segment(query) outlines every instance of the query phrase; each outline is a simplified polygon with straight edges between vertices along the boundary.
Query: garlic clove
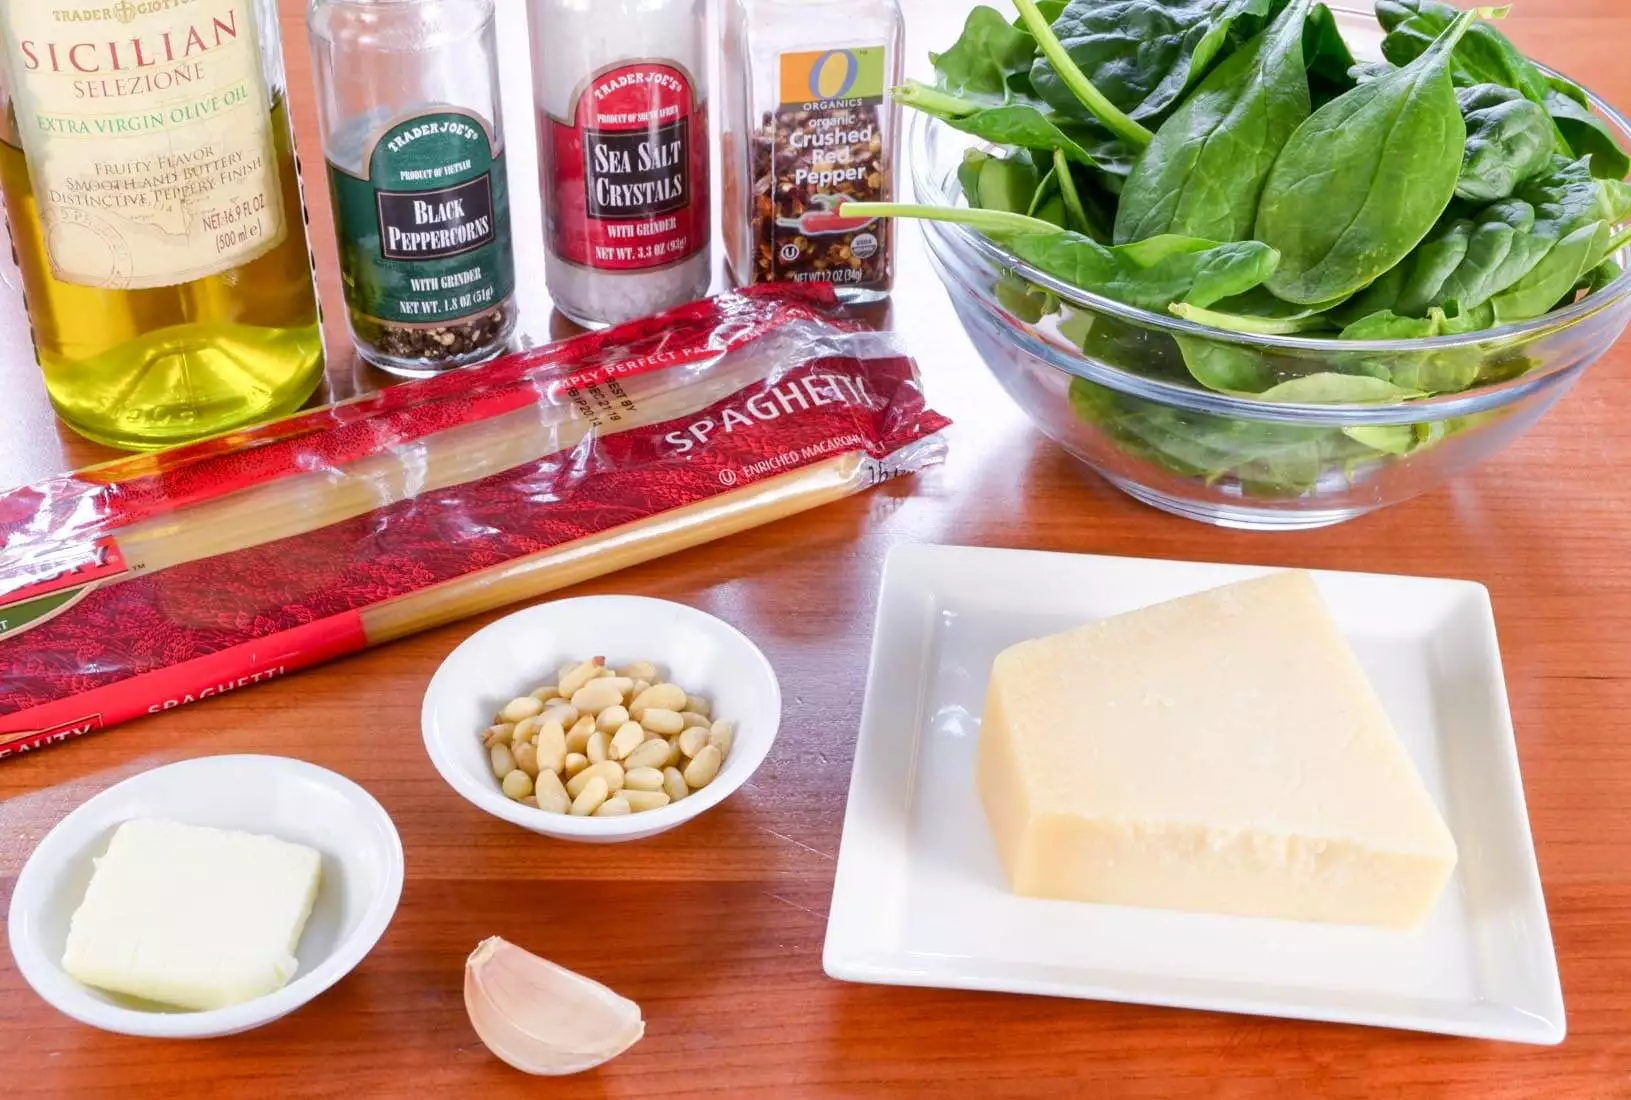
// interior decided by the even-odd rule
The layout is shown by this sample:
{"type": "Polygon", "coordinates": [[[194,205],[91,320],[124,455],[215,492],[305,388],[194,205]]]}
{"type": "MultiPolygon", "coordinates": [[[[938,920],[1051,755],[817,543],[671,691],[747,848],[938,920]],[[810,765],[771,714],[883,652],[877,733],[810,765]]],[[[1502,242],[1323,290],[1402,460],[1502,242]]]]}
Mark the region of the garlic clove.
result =
{"type": "Polygon", "coordinates": [[[496,936],[483,941],[467,960],[464,990],[466,1009],[475,1031],[492,1053],[512,1067],[534,1075],[560,1076],[586,1071],[613,1059],[643,1038],[644,1024],[639,1006],[601,984],[541,958],[496,936]]]}

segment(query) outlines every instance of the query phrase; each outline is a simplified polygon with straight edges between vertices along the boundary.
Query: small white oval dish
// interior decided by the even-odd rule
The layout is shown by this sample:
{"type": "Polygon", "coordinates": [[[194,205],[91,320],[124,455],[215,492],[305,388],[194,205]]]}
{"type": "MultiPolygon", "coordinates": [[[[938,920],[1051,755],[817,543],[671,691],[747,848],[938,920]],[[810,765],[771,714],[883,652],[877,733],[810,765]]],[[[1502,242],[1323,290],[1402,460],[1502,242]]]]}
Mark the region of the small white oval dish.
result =
{"type": "Polygon", "coordinates": [[[70,1017],[107,1031],[155,1038],[203,1038],[234,1034],[274,1021],[314,999],[351,971],[378,942],[397,909],[405,866],[400,839],[391,819],[372,796],[348,778],[305,762],[283,757],[235,755],[200,758],[163,766],[122,781],[83,804],[48,833],[29,858],[16,883],[8,915],[10,947],[22,975],[43,999],[70,1017]],[[270,836],[315,848],[322,854],[322,879],[317,899],[298,946],[299,970],[284,988],[240,1005],[205,1011],[164,1008],[94,989],[70,977],[60,966],[71,918],[84,898],[96,858],[105,852],[115,828],[127,821],[144,817],[270,836]]]}
{"type": "Polygon", "coordinates": [[[720,619],[689,606],[645,597],[591,596],[539,604],[500,619],[472,635],[449,655],[430,682],[421,714],[425,744],[435,768],[460,795],[487,813],[546,836],[592,843],[637,841],[670,830],[715,806],[746,783],[768,755],[780,726],[781,692],[769,659],[743,634],[720,619]],[[734,723],[735,743],[719,774],[709,785],[678,802],[656,810],[619,817],[571,817],[523,805],[504,796],[494,776],[480,736],[506,702],[554,680],[562,663],[603,655],[612,666],[644,660],[655,662],[671,681],[711,700],[713,717],[734,723]]]}

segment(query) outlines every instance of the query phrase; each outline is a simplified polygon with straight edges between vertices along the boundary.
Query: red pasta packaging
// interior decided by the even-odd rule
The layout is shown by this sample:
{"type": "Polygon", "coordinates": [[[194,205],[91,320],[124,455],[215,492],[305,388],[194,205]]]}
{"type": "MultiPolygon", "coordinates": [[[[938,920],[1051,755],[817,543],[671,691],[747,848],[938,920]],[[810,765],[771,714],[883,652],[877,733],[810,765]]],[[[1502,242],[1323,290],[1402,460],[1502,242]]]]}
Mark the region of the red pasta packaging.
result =
{"type": "Polygon", "coordinates": [[[154,456],[133,457],[0,495],[0,756],[10,755],[269,680],[342,655],[569,585],[821,505],[938,462],[948,421],[926,408],[915,366],[894,337],[847,320],[824,288],[764,288],[696,302],[661,315],[154,456]]]}

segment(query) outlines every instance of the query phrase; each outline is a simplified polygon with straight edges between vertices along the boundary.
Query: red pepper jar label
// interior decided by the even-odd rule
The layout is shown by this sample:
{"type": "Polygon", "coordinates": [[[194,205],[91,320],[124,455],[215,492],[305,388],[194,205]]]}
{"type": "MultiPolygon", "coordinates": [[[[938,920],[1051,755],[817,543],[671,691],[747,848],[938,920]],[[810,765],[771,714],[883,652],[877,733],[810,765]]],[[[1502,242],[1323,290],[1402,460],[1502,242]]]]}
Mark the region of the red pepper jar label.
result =
{"type": "Polygon", "coordinates": [[[691,75],[673,64],[644,60],[624,63],[593,77],[575,103],[572,120],[543,118],[544,179],[549,190],[547,235],[553,252],[570,263],[601,270],[642,271],[665,267],[693,257],[707,246],[710,227],[707,104],[698,100],[691,75]]]}

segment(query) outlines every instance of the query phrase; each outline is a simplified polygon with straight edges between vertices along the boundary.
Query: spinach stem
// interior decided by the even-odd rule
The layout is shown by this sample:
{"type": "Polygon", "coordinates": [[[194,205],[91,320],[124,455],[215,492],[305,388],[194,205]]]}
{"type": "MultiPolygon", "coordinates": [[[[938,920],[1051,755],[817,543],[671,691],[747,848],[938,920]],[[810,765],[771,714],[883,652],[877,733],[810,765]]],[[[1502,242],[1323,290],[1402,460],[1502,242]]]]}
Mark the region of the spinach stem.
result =
{"type": "Polygon", "coordinates": [[[919,219],[968,225],[989,235],[1042,234],[1057,235],[1067,232],[1050,222],[1011,212],[960,207],[942,207],[914,204],[863,202],[844,202],[839,207],[837,213],[842,218],[890,217],[919,219]]]}
{"type": "Polygon", "coordinates": [[[1631,245],[1631,227],[1628,227],[1611,239],[1606,254],[1611,258],[1627,247],[1631,245]]]}
{"type": "Polygon", "coordinates": [[[1070,57],[1033,0],[1014,0],[1024,22],[1060,78],[1082,104],[1116,135],[1142,151],[1153,139],[1153,133],[1118,109],[1098,90],[1070,57]]]}
{"type": "Polygon", "coordinates": [[[929,114],[942,117],[960,118],[973,114],[981,109],[982,105],[914,80],[892,89],[891,96],[899,103],[922,110],[929,114]]]}
{"type": "Polygon", "coordinates": [[[1174,315],[1189,322],[1238,333],[1272,336],[1277,335],[1289,335],[1317,331],[1331,327],[1328,318],[1320,314],[1282,318],[1268,318],[1218,312],[1183,303],[1177,303],[1168,308],[1174,315]]]}

